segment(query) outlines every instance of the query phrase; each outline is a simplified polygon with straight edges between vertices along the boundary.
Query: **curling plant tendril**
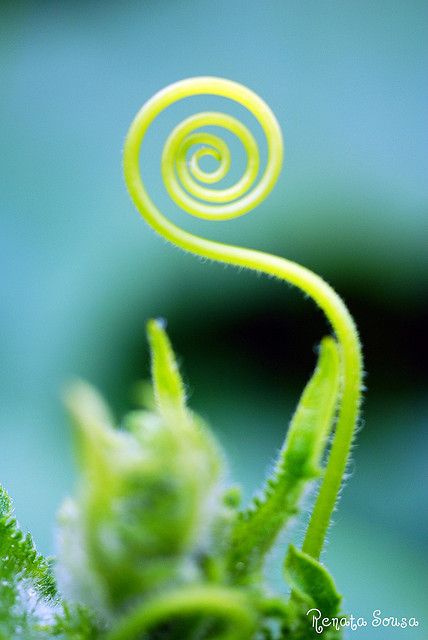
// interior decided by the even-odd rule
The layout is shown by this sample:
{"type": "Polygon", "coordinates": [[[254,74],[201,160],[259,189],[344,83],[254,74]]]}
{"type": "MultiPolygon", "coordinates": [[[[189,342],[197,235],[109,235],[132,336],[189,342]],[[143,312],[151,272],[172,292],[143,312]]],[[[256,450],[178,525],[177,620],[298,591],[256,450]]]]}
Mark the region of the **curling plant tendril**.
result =
{"type": "MultiPolygon", "coordinates": [[[[158,233],[178,247],[203,257],[268,274],[298,287],[323,310],[333,333],[321,341],[317,366],[300,399],[272,474],[261,492],[248,507],[241,509],[237,488],[225,485],[225,459],[210,429],[186,404],[185,391],[168,337],[161,321],[150,320],[147,327],[152,359],[152,393],[117,425],[97,391],[82,381],[69,388],[66,399],[75,430],[82,475],[75,496],[65,501],[58,518],[58,558],[50,563],[37,554],[30,536],[24,537],[14,519],[10,500],[3,489],[0,495],[0,640],[51,638],[82,640],[303,640],[318,637],[307,611],[318,609],[326,617],[346,621],[333,579],[319,560],[346,466],[358,417],[361,391],[362,363],[360,343],[354,321],[340,297],[321,277],[292,261],[255,250],[219,243],[191,234],[172,223],[155,205],[141,177],[140,150],[152,122],[169,106],[188,97],[207,94],[227,98],[246,108],[258,121],[268,145],[265,167],[261,168],[257,142],[247,127],[232,116],[210,110],[187,118],[172,131],[165,144],[161,161],[163,182],[173,202],[189,214],[209,220],[224,220],[241,216],[260,204],[273,188],[281,170],[283,155],[282,135],[277,120],[264,101],[244,86],[222,78],[204,77],[180,81],[159,92],[144,105],[132,123],[125,142],[124,171],[128,190],[139,212],[158,233]],[[274,595],[265,572],[265,560],[288,521],[299,512],[305,490],[318,479],[319,487],[301,550],[290,544],[283,564],[284,590],[274,595]],[[232,153],[219,135],[200,130],[207,127],[224,128],[237,137],[246,152],[246,167],[235,185],[222,188],[214,186],[229,174],[232,153]],[[201,167],[201,158],[214,157],[216,170],[208,172],[201,167]]],[[[341,631],[331,626],[322,633],[327,640],[341,637],[341,631]]]]}

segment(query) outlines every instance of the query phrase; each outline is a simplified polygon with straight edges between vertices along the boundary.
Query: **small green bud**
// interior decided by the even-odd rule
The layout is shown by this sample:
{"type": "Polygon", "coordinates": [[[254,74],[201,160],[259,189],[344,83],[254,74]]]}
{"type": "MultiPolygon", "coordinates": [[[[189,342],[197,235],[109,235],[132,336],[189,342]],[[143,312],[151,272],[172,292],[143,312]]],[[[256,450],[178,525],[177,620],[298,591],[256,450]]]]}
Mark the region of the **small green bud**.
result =
{"type": "Polygon", "coordinates": [[[201,420],[189,411],[185,405],[184,388],[168,338],[159,322],[151,321],[148,326],[152,355],[152,371],[156,405],[155,411],[134,411],[124,418],[122,430],[115,428],[109,411],[97,392],[87,384],[78,381],[69,391],[66,400],[76,430],[82,477],[77,498],[66,502],[60,516],[60,560],[72,577],[68,585],[63,585],[73,598],[91,603],[106,614],[122,609],[134,599],[166,583],[187,583],[199,578],[201,569],[197,561],[214,543],[211,534],[216,528],[210,524],[224,512],[219,486],[222,474],[222,458],[213,437],[201,420]]]}

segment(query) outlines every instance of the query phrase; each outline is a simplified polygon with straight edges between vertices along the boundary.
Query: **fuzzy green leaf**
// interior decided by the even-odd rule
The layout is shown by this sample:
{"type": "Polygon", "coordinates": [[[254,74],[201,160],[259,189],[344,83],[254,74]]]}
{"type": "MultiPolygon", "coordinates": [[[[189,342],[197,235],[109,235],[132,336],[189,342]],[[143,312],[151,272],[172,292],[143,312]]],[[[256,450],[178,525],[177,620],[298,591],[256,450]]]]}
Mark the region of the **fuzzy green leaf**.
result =
{"type": "Polygon", "coordinates": [[[54,616],[56,608],[56,586],[48,563],[36,550],[30,535],[24,535],[19,528],[13,514],[12,503],[6,491],[0,486],[0,640],[11,640],[19,631],[26,640],[30,640],[42,638],[40,627],[54,616]]]}

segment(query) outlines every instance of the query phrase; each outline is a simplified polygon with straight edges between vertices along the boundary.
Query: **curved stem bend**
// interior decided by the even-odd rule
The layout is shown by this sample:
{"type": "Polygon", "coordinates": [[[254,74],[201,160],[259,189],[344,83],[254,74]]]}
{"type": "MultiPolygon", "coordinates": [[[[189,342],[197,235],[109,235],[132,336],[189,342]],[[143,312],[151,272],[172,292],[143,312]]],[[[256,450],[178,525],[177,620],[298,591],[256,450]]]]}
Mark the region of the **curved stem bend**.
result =
{"type": "MultiPolygon", "coordinates": [[[[182,249],[206,258],[272,275],[294,285],[311,297],[324,312],[340,345],[342,362],[342,397],[332,447],[324,476],[304,541],[303,550],[314,558],[319,558],[345,469],[359,412],[362,374],[362,360],[360,343],[354,321],[342,300],[329,284],[310,270],[289,260],[253,250],[212,241],[189,233],[169,221],[159,210],[151,199],[142,182],[139,165],[140,148],[148,128],[161,111],[178,100],[189,96],[207,93],[227,97],[243,105],[257,118],[265,133],[268,151],[267,166],[257,186],[239,200],[235,199],[250,187],[258,171],[254,171],[253,162],[258,166],[258,157],[253,159],[253,137],[242,136],[242,130],[227,118],[227,127],[239,137],[248,153],[248,164],[243,176],[244,186],[238,183],[235,193],[230,194],[231,189],[213,191],[215,205],[206,205],[181,192],[177,193],[176,183],[172,184],[174,172],[183,173],[189,142],[192,120],[197,128],[203,124],[215,124],[215,112],[187,119],[185,129],[180,125],[171,135],[166,145],[162,161],[163,176],[171,196],[187,211],[204,218],[225,219],[241,215],[260,203],[273,187],[281,169],[283,152],[282,135],[275,117],[267,105],[249,89],[231,81],[208,77],[185,80],[168,87],[157,94],[142,107],[131,126],[126,140],[124,152],[124,170],[127,187],[136,207],[145,219],[159,234],[182,249]]],[[[221,166],[228,161],[221,146],[211,139],[207,140],[205,153],[216,156],[221,166]]],[[[195,167],[202,150],[198,150],[192,158],[189,168],[195,167]]],[[[186,191],[194,194],[192,182],[187,180],[186,191]]],[[[197,143],[203,143],[203,134],[198,134],[197,143]]],[[[201,170],[196,176],[200,181],[204,175],[201,170]]],[[[218,175],[224,175],[224,171],[217,169],[218,175]]]]}
{"type": "Polygon", "coordinates": [[[221,634],[216,636],[216,640],[245,640],[253,635],[256,624],[256,617],[248,600],[239,592],[230,588],[199,585],[194,587],[182,587],[177,590],[164,594],[160,597],[145,602],[122,620],[107,636],[106,640],[136,640],[143,637],[150,630],[172,619],[199,616],[210,619],[223,621],[225,629],[221,634]]]}

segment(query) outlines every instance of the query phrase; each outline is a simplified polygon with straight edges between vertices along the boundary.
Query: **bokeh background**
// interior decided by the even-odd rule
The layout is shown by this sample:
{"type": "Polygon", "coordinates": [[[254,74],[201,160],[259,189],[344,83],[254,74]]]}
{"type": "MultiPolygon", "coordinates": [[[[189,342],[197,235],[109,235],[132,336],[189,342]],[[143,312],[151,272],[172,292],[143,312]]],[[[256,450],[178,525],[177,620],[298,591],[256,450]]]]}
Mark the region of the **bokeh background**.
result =
{"type": "MultiPolygon", "coordinates": [[[[173,209],[159,180],[159,152],[166,134],[182,117],[202,108],[224,107],[223,101],[204,97],[176,107],[162,117],[150,139],[141,164],[155,200],[177,221],[198,233],[294,258],[323,275],[344,296],[358,323],[365,349],[367,374],[363,426],[354,450],[350,473],[323,558],[345,596],[345,609],[369,618],[374,608],[395,616],[418,616],[422,626],[412,631],[369,630],[370,638],[427,638],[423,606],[427,601],[427,508],[428,402],[426,392],[427,254],[427,3],[423,1],[233,1],[185,0],[102,2],[14,2],[0,3],[1,267],[1,424],[0,457],[1,481],[13,496],[21,525],[31,530],[42,552],[54,551],[53,528],[57,506],[73,489],[75,474],[70,430],[60,400],[63,383],[77,375],[91,380],[108,396],[118,416],[131,404],[133,382],[149,374],[144,322],[153,315],[165,317],[189,387],[191,405],[209,419],[230,458],[231,475],[244,486],[246,498],[260,484],[280,445],[296,400],[315,363],[314,348],[328,329],[322,316],[303,296],[277,282],[186,256],[156,237],[133,210],[122,180],[121,152],[127,128],[138,107],[157,90],[174,81],[193,75],[219,75],[242,82],[260,94],[271,106],[283,127],[286,146],[286,163],[276,190],[259,209],[236,221],[218,224],[193,220],[173,209]]],[[[283,535],[282,543],[302,537],[304,521],[283,535]]],[[[269,573],[276,582],[282,549],[273,554],[269,573]]]]}

